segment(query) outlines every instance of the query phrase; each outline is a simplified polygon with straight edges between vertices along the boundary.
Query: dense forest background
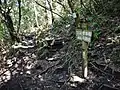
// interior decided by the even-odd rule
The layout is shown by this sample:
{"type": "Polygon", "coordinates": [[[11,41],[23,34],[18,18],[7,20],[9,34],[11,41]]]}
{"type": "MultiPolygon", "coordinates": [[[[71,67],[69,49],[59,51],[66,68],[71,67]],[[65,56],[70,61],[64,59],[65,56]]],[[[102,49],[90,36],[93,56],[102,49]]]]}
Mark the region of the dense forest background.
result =
{"type": "Polygon", "coordinates": [[[0,90],[120,90],[120,28],[120,0],[0,0],[0,90]],[[90,36],[91,41],[90,39],[87,43],[84,39],[78,40],[78,32],[84,31],[91,32],[93,36],[90,36]],[[87,71],[85,72],[84,66],[87,67],[87,71]],[[87,76],[83,75],[87,72],[87,76]]]}

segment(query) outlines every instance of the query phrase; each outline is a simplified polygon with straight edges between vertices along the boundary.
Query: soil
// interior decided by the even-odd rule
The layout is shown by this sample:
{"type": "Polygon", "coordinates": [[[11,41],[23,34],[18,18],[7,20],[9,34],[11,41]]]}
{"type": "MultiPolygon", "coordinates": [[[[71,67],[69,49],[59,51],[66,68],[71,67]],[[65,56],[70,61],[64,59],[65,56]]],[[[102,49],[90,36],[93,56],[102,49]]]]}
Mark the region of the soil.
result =
{"type": "MultiPolygon", "coordinates": [[[[68,62],[66,61],[65,56],[67,54],[66,50],[69,50],[68,46],[70,46],[71,42],[70,40],[65,40],[60,37],[60,39],[55,39],[54,43],[51,46],[51,44],[53,40],[49,40],[47,41],[49,45],[45,47],[42,53],[45,52],[42,57],[40,52],[38,53],[39,48],[37,43],[36,40],[35,35],[25,35],[23,41],[25,41],[21,44],[25,47],[20,47],[15,49],[11,49],[12,52],[8,52],[6,59],[7,60],[11,60],[13,66],[7,65],[5,70],[10,71],[10,79],[7,78],[6,80],[4,79],[1,81],[0,90],[120,90],[120,62],[120,37],[117,37],[117,40],[115,36],[119,36],[119,33],[116,34],[112,36],[112,39],[108,39],[112,34],[105,36],[109,32],[102,34],[99,39],[94,45],[94,47],[89,47],[89,53],[88,51],[89,59],[89,72],[88,76],[89,78],[85,80],[86,81],[82,83],[78,82],[71,82],[70,79],[71,75],[70,74],[68,62]],[[65,41],[64,43],[62,42],[65,41]],[[29,47],[32,46],[34,47],[29,47]]],[[[72,66],[76,67],[72,70],[77,76],[82,77],[81,64],[81,60],[80,63],[75,66],[75,65],[72,66]]],[[[0,78],[4,77],[4,72],[0,74],[0,78]]]]}

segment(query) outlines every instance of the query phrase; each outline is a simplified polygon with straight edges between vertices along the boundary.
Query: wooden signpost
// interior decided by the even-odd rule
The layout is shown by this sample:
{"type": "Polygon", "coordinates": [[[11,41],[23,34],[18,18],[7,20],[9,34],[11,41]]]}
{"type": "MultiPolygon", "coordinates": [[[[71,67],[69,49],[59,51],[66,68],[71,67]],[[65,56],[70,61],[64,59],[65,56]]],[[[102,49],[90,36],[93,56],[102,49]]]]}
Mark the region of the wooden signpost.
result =
{"type": "Polygon", "coordinates": [[[82,47],[83,51],[82,51],[83,65],[83,77],[86,78],[87,78],[88,72],[88,46],[91,41],[92,33],[92,32],[88,30],[88,22],[84,21],[82,21],[81,25],[81,29],[76,29],[76,33],[77,39],[82,41],[82,47]]]}

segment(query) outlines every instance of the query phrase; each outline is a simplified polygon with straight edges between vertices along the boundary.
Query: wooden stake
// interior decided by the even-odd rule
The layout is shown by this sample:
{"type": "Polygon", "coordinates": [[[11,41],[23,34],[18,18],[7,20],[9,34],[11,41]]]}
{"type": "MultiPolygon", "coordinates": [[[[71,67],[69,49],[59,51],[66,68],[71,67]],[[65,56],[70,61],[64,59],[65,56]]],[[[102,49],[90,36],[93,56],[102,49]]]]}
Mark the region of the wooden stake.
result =
{"type": "Polygon", "coordinates": [[[83,77],[86,78],[87,78],[88,74],[88,43],[84,41],[82,41],[82,45],[83,53],[82,52],[83,60],[83,77]]]}

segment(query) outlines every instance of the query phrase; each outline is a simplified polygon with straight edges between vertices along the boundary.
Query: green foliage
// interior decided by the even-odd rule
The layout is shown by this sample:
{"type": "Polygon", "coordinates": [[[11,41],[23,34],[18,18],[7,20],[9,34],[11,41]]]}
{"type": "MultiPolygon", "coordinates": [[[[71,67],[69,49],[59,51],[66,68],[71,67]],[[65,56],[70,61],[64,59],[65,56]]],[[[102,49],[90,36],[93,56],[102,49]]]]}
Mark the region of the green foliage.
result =
{"type": "Polygon", "coordinates": [[[91,15],[87,16],[87,19],[89,23],[89,31],[90,29],[93,33],[92,34],[92,40],[90,44],[91,47],[93,47],[95,42],[98,40],[99,40],[101,33],[102,33],[101,30],[102,25],[105,19],[103,16],[97,15],[91,15]]]}
{"type": "Polygon", "coordinates": [[[95,11],[99,14],[107,15],[111,16],[112,14],[112,16],[115,15],[120,15],[119,11],[120,9],[120,0],[94,0],[93,5],[95,9],[95,11]],[[115,14],[113,14],[113,13],[114,13],[115,14]]]}
{"type": "Polygon", "coordinates": [[[115,29],[115,33],[120,33],[120,26],[117,26],[115,29]]]}
{"type": "Polygon", "coordinates": [[[0,40],[3,39],[3,35],[4,29],[2,23],[0,23],[0,40]]]}
{"type": "Polygon", "coordinates": [[[95,30],[93,33],[93,41],[97,40],[99,37],[101,33],[101,31],[99,30],[95,30]]]}

